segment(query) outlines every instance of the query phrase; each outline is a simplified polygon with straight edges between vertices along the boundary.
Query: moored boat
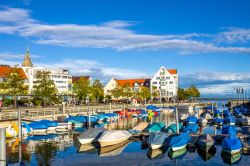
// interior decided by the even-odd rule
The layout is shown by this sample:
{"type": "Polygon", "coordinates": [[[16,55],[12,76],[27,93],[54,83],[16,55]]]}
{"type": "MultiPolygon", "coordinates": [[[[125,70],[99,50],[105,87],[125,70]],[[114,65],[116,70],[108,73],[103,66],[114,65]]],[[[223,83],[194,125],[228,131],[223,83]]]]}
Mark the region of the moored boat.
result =
{"type": "Polygon", "coordinates": [[[228,116],[230,117],[226,117],[224,120],[224,123],[230,125],[235,125],[236,121],[236,118],[233,116],[228,116]]]}
{"type": "Polygon", "coordinates": [[[226,152],[222,151],[221,154],[222,157],[224,162],[228,164],[233,164],[241,159],[242,154],[240,152],[233,155],[230,154],[226,152]]]}
{"type": "Polygon", "coordinates": [[[187,132],[188,131],[190,133],[196,133],[197,132],[199,128],[197,124],[196,123],[194,124],[188,124],[188,125],[184,127],[183,132],[187,132]]]}
{"type": "Polygon", "coordinates": [[[206,151],[207,153],[210,149],[210,148],[214,146],[214,139],[208,134],[204,135],[203,135],[199,137],[197,144],[200,149],[206,151]]]}
{"type": "Polygon", "coordinates": [[[222,150],[227,153],[231,155],[233,155],[241,152],[242,146],[242,144],[240,140],[237,136],[236,134],[230,134],[229,136],[223,139],[222,144],[222,150]]]}
{"type": "Polygon", "coordinates": [[[148,124],[147,122],[140,122],[140,123],[130,130],[128,131],[132,134],[135,134],[140,133],[147,128],[148,124]]]}
{"type": "MultiPolygon", "coordinates": [[[[166,131],[168,132],[166,133],[177,133],[177,127],[176,123],[172,124],[171,125],[167,127],[166,131]]],[[[182,123],[178,123],[179,130],[183,127],[182,123]]]]}
{"type": "Polygon", "coordinates": [[[222,128],[222,134],[236,134],[237,132],[235,126],[227,125],[223,125],[222,128]]]}
{"type": "Polygon", "coordinates": [[[224,123],[223,119],[219,117],[215,117],[214,120],[214,124],[217,125],[223,125],[223,121],[224,123]]]}
{"type": "Polygon", "coordinates": [[[157,122],[155,123],[154,123],[148,126],[148,132],[158,132],[162,131],[165,127],[165,123],[161,122],[157,122]]]}
{"type": "Polygon", "coordinates": [[[181,149],[186,148],[187,145],[190,140],[191,140],[191,136],[189,136],[189,132],[183,132],[185,133],[181,133],[180,135],[177,135],[170,137],[169,142],[169,146],[172,151],[177,151],[181,149]]]}
{"type": "Polygon", "coordinates": [[[98,139],[104,131],[105,129],[102,127],[98,128],[89,128],[83,133],[79,136],[77,137],[77,141],[78,140],[80,144],[86,144],[93,143],[98,141],[98,139]]]}
{"type": "Polygon", "coordinates": [[[123,130],[107,130],[106,132],[105,130],[98,140],[98,143],[99,141],[101,147],[114,145],[117,144],[118,144],[129,139],[132,135],[132,134],[127,131],[123,130]]]}
{"type": "Polygon", "coordinates": [[[193,116],[189,116],[186,120],[186,123],[189,124],[193,124],[197,123],[198,120],[197,117],[193,116]]]}
{"type": "Polygon", "coordinates": [[[167,143],[167,141],[168,135],[166,133],[162,132],[157,132],[155,133],[151,133],[148,139],[148,144],[149,148],[154,149],[152,150],[157,149],[164,147],[167,143]]]}

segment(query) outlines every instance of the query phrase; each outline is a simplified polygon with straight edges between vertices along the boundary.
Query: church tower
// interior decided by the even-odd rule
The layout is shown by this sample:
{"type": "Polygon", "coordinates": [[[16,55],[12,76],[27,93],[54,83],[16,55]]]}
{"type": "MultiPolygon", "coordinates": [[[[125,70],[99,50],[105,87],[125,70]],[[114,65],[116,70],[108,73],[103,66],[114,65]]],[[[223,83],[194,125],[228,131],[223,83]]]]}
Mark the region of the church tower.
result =
{"type": "Polygon", "coordinates": [[[29,48],[27,48],[26,52],[22,65],[22,67],[28,67],[32,68],[33,66],[31,59],[30,54],[29,48]]]}

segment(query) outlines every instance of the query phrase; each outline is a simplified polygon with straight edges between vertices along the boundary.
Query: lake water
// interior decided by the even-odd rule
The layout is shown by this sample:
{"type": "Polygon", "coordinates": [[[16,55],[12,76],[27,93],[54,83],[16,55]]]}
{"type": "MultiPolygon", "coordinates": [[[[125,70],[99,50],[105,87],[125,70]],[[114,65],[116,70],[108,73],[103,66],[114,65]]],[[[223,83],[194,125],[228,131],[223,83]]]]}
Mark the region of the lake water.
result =
{"type": "MultiPolygon", "coordinates": [[[[199,150],[190,150],[186,152],[181,156],[175,159],[171,159],[168,152],[150,152],[145,143],[139,139],[130,141],[118,146],[107,149],[100,149],[92,147],[81,146],[79,147],[75,141],[78,134],[78,132],[71,132],[71,133],[59,135],[39,136],[28,137],[27,139],[23,141],[22,145],[18,145],[17,141],[13,140],[8,140],[7,145],[8,164],[11,166],[16,166],[20,165],[20,160],[22,165],[49,165],[62,166],[67,165],[71,166],[78,165],[214,165],[228,165],[221,156],[221,146],[216,144],[216,152],[213,156],[209,155],[205,156],[199,150]],[[202,158],[207,158],[211,158],[206,161],[202,158]],[[19,149],[21,149],[22,153],[18,153],[19,149]],[[22,158],[22,160],[18,159],[22,158]]],[[[250,165],[250,156],[242,155],[241,159],[233,165],[250,165]]],[[[210,129],[206,129],[205,132],[210,131],[210,129]]]]}

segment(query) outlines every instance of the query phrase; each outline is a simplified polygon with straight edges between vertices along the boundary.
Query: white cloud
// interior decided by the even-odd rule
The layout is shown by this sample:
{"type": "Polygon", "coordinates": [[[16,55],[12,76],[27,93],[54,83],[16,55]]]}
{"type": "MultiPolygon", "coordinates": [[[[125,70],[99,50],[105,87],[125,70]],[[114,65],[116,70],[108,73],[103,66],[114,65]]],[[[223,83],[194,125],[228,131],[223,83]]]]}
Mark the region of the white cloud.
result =
{"type": "MultiPolygon", "coordinates": [[[[194,33],[182,34],[165,34],[159,35],[143,34],[139,34],[129,29],[129,27],[133,26],[139,22],[121,21],[117,20],[104,23],[97,25],[60,24],[50,24],[42,23],[32,18],[29,11],[24,9],[12,8],[3,8],[0,12],[0,33],[12,34],[16,34],[23,37],[29,37],[36,43],[62,46],[67,47],[104,48],[110,48],[118,51],[135,50],[157,50],[166,49],[177,50],[181,54],[204,53],[222,52],[231,53],[237,53],[250,54],[250,47],[243,47],[221,46],[216,45],[212,42],[215,35],[194,33]]],[[[217,35],[228,36],[224,34],[232,34],[236,31],[232,32],[224,32],[217,35]]],[[[241,35],[240,40],[248,39],[245,35],[241,35]]],[[[236,40],[235,36],[234,40],[236,40]]]]}
{"type": "MultiPolygon", "coordinates": [[[[8,60],[19,59],[23,59],[24,58],[24,54],[19,54],[7,52],[0,52],[0,59],[3,60],[3,59],[7,60],[8,58],[8,60]]],[[[32,53],[32,58],[41,58],[42,56],[37,55],[33,54],[32,53]]]]}
{"type": "Polygon", "coordinates": [[[216,35],[215,41],[222,43],[227,43],[234,44],[232,43],[244,44],[249,42],[250,40],[250,29],[244,28],[240,28],[230,27],[232,28],[227,28],[227,31],[222,32],[216,35]]]}
{"type": "Polygon", "coordinates": [[[210,85],[208,85],[199,87],[199,89],[202,95],[228,95],[233,96],[234,90],[235,88],[239,88],[240,87],[244,88],[245,92],[247,91],[250,92],[250,83],[229,83],[227,84],[210,85]]]}

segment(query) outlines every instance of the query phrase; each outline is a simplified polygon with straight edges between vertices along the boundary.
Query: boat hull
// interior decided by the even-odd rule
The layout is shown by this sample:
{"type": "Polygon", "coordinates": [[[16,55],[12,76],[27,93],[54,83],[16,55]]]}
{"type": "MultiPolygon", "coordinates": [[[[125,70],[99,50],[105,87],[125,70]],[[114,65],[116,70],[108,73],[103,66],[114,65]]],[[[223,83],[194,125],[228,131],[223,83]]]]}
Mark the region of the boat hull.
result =
{"type": "Polygon", "coordinates": [[[33,135],[47,135],[47,129],[33,129],[33,133],[32,131],[33,135]]]}
{"type": "Polygon", "coordinates": [[[104,140],[106,141],[102,140],[104,141],[99,141],[100,145],[100,147],[110,146],[113,145],[121,143],[128,140],[130,137],[131,136],[127,137],[121,138],[117,140],[108,141],[104,140]]]}
{"type": "Polygon", "coordinates": [[[197,143],[199,148],[202,150],[206,151],[207,153],[214,145],[214,141],[205,141],[201,140],[203,141],[198,141],[197,143]]]}
{"type": "Polygon", "coordinates": [[[181,150],[185,148],[186,148],[187,144],[184,145],[176,147],[171,147],[171,149],[173,152],[181,150]]]}
{"type": "Polygon", "coordinates": [[[233,155],[237,154],[241,152],[241,148],[234,150],[223,149],[223,151],[231,155],[233,155]]]}

